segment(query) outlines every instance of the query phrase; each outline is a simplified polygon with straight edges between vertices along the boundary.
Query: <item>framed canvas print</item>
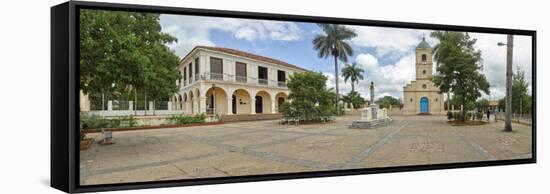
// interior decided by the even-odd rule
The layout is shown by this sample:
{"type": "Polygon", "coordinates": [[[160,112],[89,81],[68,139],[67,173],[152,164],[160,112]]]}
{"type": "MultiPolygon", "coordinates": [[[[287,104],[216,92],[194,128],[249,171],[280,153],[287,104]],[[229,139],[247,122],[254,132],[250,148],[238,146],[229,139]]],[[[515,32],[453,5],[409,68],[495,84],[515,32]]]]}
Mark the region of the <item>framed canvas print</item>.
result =
{"type": "Polygon", "coordinates": [[[51,83],[52,88],[51,115],[51,186],[66,192],[82,192],[270,180],[471,167],[536,163],[536,31],[524,30],[381,21],[151,6],[71,1],[51,8],[51,83]]]}

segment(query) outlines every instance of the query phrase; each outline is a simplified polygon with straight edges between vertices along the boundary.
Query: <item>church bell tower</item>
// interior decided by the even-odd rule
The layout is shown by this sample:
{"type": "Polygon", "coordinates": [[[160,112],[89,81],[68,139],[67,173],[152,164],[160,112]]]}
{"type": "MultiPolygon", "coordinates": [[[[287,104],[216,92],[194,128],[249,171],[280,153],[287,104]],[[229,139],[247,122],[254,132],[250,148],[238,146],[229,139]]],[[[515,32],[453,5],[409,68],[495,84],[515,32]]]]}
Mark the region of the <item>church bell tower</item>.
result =
{"type": "Polygon", "coordinates": [[[422,40],[416,48],[416,69],[415,67],[416,75],[416,80],[420,80],[427,79],[431,78],[433,72],[432,53],[432,49],[430,45],[426,42],[425,37],[423,37],[422,40]]]}

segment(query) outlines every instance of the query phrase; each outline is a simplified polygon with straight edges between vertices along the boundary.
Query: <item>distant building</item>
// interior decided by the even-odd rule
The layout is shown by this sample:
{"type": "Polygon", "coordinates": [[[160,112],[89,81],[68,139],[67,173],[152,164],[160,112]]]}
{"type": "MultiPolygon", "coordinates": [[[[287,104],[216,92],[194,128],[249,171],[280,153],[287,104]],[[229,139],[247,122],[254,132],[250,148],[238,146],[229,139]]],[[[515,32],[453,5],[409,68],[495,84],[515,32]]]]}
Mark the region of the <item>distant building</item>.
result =
{"type": "Polygon", "coordinates": [[[424,37],[416,49],[416,60],[415,69],[416,79],[412,81],[404,87],[403,94],[403,114],[407,115],[422,114],[432,114],[441,115],[445,114],[444,105],[444,99],[442,94],[440,94],[440,90],[431,80],[433,74],[432,49],[428,43],[427,43],[424,37]]]}
{"type": "Polygon", "coordinates": [[[492,111],[496,111],[500,112],[501,111],[498,106],[499,105],[499,101],[497,100],[490,100],[489,103],[489,109],[492,111]]]}
{"type": "Polygon", "coordinates": [[[197,46],[184,57],[178,67],[182,77],[177,83],[181,90],[171,98],[173,110],[182,110],[187,114],[193,114],[202,113],[227,115],[240,114],[277,113],[278,107],[288,99],[289,91],[286,85],[289,75],[307,71],[297,66],[278,60],[229,48],[201,46],[197,46]]]}

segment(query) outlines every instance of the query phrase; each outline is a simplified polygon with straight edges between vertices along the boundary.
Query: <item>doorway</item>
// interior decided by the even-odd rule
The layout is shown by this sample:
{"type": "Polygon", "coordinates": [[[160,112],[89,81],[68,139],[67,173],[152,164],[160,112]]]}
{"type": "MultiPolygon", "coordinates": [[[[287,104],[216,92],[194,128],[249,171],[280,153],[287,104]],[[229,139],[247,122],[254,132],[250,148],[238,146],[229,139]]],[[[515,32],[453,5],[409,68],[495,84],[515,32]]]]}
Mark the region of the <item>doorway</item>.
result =
{"type": "Polygon", "coordinates": [[[255,107],[256,113],[263,113],[263,98],[260,96],[255,96],[255,107]]]}

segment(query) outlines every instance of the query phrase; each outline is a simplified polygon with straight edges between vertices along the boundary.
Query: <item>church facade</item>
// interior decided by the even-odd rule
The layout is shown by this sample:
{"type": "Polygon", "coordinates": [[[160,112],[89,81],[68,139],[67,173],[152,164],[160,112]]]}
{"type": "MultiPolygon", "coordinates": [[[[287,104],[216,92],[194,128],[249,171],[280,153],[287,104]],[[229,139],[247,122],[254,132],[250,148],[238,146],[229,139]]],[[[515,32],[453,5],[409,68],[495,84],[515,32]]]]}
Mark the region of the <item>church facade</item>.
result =
{"type": "Polygon", "coordinates": [[[403,114],[406,115],[426,114],[437,115],[445,115],[443,94],[441,94],[439,89],[431,80],[433,74],[432,51],[431,46],[423,39],[416,48],[415,73],[415,80],[403,87],[403,114]]]}

